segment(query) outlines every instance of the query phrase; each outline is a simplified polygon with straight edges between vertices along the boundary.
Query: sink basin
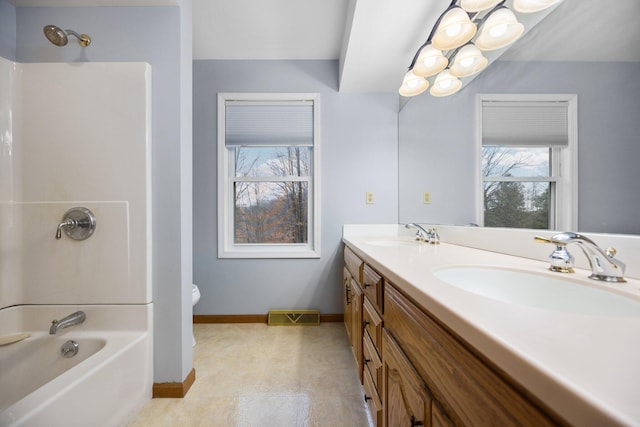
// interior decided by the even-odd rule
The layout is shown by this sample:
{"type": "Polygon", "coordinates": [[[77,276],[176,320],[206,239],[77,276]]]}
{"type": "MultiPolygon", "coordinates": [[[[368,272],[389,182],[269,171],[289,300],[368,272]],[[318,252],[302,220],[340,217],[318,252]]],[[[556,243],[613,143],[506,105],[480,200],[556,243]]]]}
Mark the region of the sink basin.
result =
{"type": "Polygon", "coordinates": [[[418,241],[407,240],[391,239],[385,240],[378,240],[368,241],[367,244],[376,246],[395,247],[418,246],[426,244],[418,241]]]}
{"type": "Polygon", "coordinates": [[[620,295],[616,293],[563,279],[521,271],[496,268],[455,267],[438,270],[433,275],[447,284],[481,296],[508,303],[551,310],[583,314],[616,317],[640,317],[640,301],[620,295]]]}

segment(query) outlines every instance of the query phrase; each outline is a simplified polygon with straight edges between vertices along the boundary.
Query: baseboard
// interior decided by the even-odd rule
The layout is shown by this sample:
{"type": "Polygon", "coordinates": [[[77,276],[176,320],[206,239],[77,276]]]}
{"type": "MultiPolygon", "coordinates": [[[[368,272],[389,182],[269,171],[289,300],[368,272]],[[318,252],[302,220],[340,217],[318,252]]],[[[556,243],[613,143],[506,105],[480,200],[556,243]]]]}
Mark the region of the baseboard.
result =
{"type": "MultiPolygon", "coordinates": [[[[254,315],[193,315],[193,324],[216,323],[268,323],[268,314],[256,314],[254,315]]],[[[337,314],[320,314],[320,322],[344,322],[344,316],[341,312],[337,314]]]]}
{"type": "Polygon", "coordinates": [[[195,369],[192,369],[185,379],[182,383],[174,382],[176,383],[154,383],[152,398],[184,398],[195,381],[196,377],[195,369]]]}

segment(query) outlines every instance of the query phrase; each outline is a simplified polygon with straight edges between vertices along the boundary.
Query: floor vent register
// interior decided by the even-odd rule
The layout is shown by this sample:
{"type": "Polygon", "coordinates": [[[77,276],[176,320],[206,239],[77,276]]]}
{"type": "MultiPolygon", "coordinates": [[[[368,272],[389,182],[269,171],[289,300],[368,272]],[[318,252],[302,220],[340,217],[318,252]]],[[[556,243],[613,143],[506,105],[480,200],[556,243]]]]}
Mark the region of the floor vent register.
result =
{"type": "Polygon", "coordinates": [[[299,326],[320,325],[320,314],[319,310],[272,310],[268,312],[268,326],[299,326]]]}

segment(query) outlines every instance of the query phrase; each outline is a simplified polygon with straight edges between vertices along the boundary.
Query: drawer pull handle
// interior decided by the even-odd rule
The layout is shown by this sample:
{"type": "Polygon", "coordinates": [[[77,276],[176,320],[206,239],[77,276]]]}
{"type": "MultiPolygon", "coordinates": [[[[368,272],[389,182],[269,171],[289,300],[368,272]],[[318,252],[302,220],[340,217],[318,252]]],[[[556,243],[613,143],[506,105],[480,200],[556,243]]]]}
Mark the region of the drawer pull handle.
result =
{"type": "Polygon", "coordinates": [[[371,359],[364,358],[364,363],[365,365],[369,363],[370,361],[371,363],[371,359]]]}
{"type": "Polygon", "coordinates": [[[367,287],[371,287],[372,285],[365,282],[364,283],[364,288],[366,289],[367,287]]]}
{"type": "Polygon", "coordinates": [[[364,395],[364,402],[367,403],[367,401],[372,399],[372,397],[370,397],[365,394],[364,395]]]}
{"type": "Polygon", "coordinates": [[[416,420],[414,416],[411,416],[411,427],[422,426],[425,424],[421,421],[416,420]]]}
{"type": "Polygon", "coordinates": [[[369,326],[370,322],[365,320],[364,322],[363,320],[363,327],[366,328],[368,324],[369,326]]]}

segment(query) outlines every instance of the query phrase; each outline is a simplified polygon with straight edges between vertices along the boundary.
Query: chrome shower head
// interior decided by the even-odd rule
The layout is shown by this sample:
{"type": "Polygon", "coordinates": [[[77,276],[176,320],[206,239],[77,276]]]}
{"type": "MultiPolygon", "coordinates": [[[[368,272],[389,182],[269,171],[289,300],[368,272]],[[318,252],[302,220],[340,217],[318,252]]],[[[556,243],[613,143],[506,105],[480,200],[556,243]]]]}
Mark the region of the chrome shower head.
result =
{"type": "Polygon", "coordinates": [[[85,34],[79,34],[72,30],[64,30],[54,25],[46,25],[43,29],[44,34],[49,41],[53,44],[57,46],[64,46],[68,44],[68,35],[72,35],[76,37],[80,45],[84,47],[88,46],[92,42],[89,36],[85,34]]]}

